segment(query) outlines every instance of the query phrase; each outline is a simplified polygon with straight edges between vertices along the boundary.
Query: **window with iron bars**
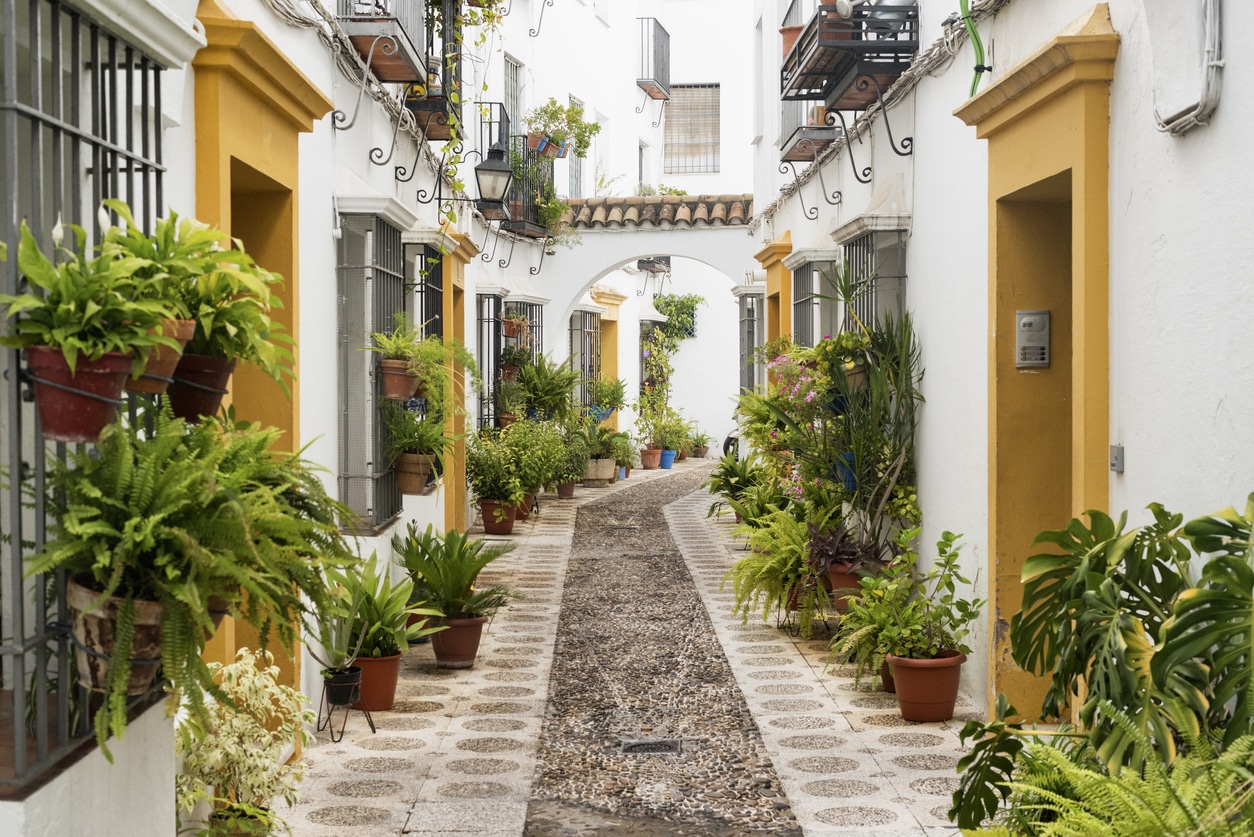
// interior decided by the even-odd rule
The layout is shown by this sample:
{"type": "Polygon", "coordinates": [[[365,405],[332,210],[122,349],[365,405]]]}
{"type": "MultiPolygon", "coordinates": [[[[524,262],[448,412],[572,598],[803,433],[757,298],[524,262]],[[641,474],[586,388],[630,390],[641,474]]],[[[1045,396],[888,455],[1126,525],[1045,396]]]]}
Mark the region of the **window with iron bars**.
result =
{"type": "Polygon", "coordinates": [[[524,72],[524,67],[520,62],[507,55],[504,60],[503,103],[511,126],[522,126],[525,115],[523,109],[522,96],[524,72]]]}
{"type": "MultiPolygon", "coordinates": [[[[91,242],[100,240],[95,211],[105,197],[127,202],[146,233],[164,211],[161,118],[162,69],[151,57],[67,5],[47,0],[12,0],[0,18],[0,55],[14,61],[15,73],[3,77],[0,94],[0,240],[10,243],[8,260],[0,263],[3,292],[13,294],[26,290],[17,266],[18,221],[25,220],[44,253],[53,252],[50,232],[58,219],[84,227],[91,242]]],[[[0,435],[0,462],[7,477],[0,489],[0,637],[0,790],[19,789],[37,784],[91,736],[88,692],[73,687],[74,669],[68,633],[55,625],[69,621],[62,576],[23,577],[25,557],[45,541],[44,495],[53,448],[38,440],[33,406],[26,398],[19,351],[4,350],[0,409],[6,417],[0,435]]],[[[152,694],[135,703],[155,700],[152,694]]]]}
{"type": "Polygon", "coordinates": [[[854,278],[854,292],[851,299],[846,300],[842,326],[844,331],[853,331],[862,326],[872,328],[886,317],[899,318],[905,309],[906,263],[906,234],[903,230],[871,231],[843,244],[844,267],[854,278]]]}
{"type": "MultiPolygon", "coordinates": [[[[582,188],[584,159],[571,152],[568,156],[568,188],[567,193],[569,198],[580,198],[584,197],[582,188]]],[[[583,102],[572,96],[568,98],[570,104],[583,106],[583,102]]]]}
{"type": "Polygon", "coordinates": [[[765,365],[755,362],[754,351],[765,342],[764,299],[762,294],[746,294],[739,297],[740,377],[740,386],[742,390],[755,391],[765,391],[765,365]]]}
{"type": "Polygon", "coordinates": [[[665,113],[664,148],[664,173],[712,173],[720,171],[720,84],[688,84],[684,85],[672,85],[670,101],[665,113]]]}
{"type": "Polygon", "coordinates": [[[813,347],[822,337],[829,336],[840,329],[839,305],[833,297],[834,290],[824,276],[830,276],[834,268],[834,262],[808,262],[793,268],[793,344],[800,346],[813,347]]]}
{"type": "Polygon", "coordinates": [[[389,332],[395,327],[395,314],[404,312],[413,323],[415,315],[407,307],[406,281],[411,280],[416,259],[406,259],[400,230],[383,219],[372,215],[342,215],[338,248],[339,344],[338,407],[340,422],[339,455],[339,497],[358,517],[364,527],[379,529],[401,512],[401,496],[385,452],[391,441],[381,413],[384,401],[377,363],[379,354],[362,350],[373,344],[370,334],[389,332]]]}
{"type": "Polygon", "coordinates": [[[481,294],[477,297],[479,336],[479,359],[484,385],[479,404],[479,428],[495,427],[500,405],[498,401],[502,374],[501,353],[507,347],[521,349],[533,358],[541,353],[543,344],[543,306],[538,303],[518,301],[505,301],[494,295],[481,294]],[[517,312],[526,316],[527,325],[519,330],[517,336],[507,336],[503,324],[506,313],[517,312]]]}
{"type": "Polygon", "coordinates": [[[571,367],[580,373],[580,381],[576,390],[577,401],[586,407],[591,405],[591,392],[587,382],[599,379],[601,374],[601,315],[595,312],[578,310],[572,314],[570,322],[570,349],[571,367]]]}

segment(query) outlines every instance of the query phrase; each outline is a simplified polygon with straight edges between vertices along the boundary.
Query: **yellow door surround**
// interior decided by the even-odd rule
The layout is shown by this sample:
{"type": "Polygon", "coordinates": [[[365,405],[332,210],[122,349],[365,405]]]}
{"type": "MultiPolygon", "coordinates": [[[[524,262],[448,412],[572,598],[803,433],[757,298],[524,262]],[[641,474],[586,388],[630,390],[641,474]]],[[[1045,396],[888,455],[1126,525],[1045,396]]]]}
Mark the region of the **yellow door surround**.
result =
{"type": "Polygon", "coordinates": [[[766,328],[766,338],[768,342],[792,333],[792,291],[791,272],[783,264],[783,259],[792,252],[791,231],[787,230],[773,241],[754,254],[754,258],[759,262],[766,274],[765,312],[766,328]]]}
{"type": "Polygon", "coordinates": [[[1021,569],[1038,531],[1065,527],[1068,518],[1108,504],[1109,373],[1108,292],[1109,245],[1108,234],[1109,87],[1119,44],[1106,4],[1100,3],[954,113],[988,141],[989,290],[989,552],[990,637],[989,706],[1000,690],[1025,715],[1036,717],[1044,681],[1020,670],[1010,657],[1008,624],[1021,607],[1021,569]],[[1046,308],[1054,314],[1051,330],[1053,361],[1049,369],[1017,369],[1014,360],[1015,311],[1046,308]]]}

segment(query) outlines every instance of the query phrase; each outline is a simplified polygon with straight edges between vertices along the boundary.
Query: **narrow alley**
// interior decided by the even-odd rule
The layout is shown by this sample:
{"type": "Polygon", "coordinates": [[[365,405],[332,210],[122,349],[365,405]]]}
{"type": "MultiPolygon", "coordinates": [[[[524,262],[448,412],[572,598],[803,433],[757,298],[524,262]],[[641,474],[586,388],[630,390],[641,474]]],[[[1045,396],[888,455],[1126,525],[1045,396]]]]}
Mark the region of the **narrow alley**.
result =
{"type": "Polygon", "coordinates": [[[351,712],[344,739],[333,745],[324,731],[306,753],[309,768],[300,805],[287,816],[296,837],[413,835],[499,837],[581,835],[944,835],[956,833],[945,818],[961,752],[956,733],[971,715],[963,709],[947,724],[913,724],[899,717],[894,696],[860,689],[839,670],[825,671],[828,634],[822,625],[805,641],[773,625],[731,616],[732,595],[719,589],[723,576],[742,549],[729,518],[706,519],[711,497],[700,485],[713,461],[690,460],[669,471],[635,471],[629,480],[564,501],[544,495],[540,514],[514,530],[518,548],[490,565],[482,582],[510,584],[525,596],[500,613],[487,631],[473,670],[437,670],[429,644],[417,645],[406,655],[394,711],[374,714],[374,735],[360,712],[351,712]]]}

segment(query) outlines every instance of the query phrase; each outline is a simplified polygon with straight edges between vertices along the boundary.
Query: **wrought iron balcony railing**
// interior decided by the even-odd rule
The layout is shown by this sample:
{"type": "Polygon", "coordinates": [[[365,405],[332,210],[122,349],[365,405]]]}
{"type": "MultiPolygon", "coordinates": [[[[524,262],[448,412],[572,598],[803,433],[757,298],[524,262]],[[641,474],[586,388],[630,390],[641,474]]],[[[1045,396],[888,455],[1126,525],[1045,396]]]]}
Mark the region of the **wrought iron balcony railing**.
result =
{"type": "Polygon", "coordinates": [[[420,83],[427,80],[427,63],[421,48],[425,40],[426,0],[338,0],[337,17],[340,26],[366,61],[375,77],[382,82],[420,83]]]}
{"type": "Polygon", "coordinates": [[[670,100],[670,43],[669,34],[656,18],[643,17],[638,19],[640,24],[640,67],[637,84],[651,98],[657,100],[670,100]]]}

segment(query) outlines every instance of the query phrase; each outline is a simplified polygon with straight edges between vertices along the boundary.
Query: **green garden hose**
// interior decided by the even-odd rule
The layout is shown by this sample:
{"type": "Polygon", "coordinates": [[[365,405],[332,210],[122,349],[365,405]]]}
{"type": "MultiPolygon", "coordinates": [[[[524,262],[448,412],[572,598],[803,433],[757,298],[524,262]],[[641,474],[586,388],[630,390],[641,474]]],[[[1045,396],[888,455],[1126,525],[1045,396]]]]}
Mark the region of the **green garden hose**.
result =
{"type": "Polygon", "coordinates": [[[983,73],[992,69],[991,65],[984,65],[985,57],[982,42],[970,13],[969,0],[959,0],[962,18],[972,44],[976,62],[975,71],[970,90],[970,97],[974,97],[978,89],[980,78],[983,73]]]}

